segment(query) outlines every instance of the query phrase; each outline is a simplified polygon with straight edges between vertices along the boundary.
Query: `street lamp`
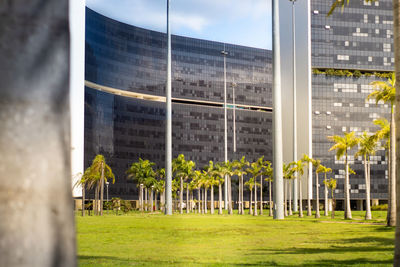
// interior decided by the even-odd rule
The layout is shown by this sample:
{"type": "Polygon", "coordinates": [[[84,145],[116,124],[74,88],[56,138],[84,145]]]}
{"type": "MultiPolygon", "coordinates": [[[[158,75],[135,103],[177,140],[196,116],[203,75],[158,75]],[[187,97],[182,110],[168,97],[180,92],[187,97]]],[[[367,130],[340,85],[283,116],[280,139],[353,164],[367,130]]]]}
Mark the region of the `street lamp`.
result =
{"type": "MultiPolygon", "coordinates": [[[[297,100],[296,75],[296,49],[295,16],[295,4],[296,0],[289,0],[292,4],[292,39],[293,63],[292,61],[293,67],[293,94],[293,161],[296,162],[297,160],[297,100]]],[[[297,192],[298,192],[297,183],[298,175],[296,171],[295,176],[295,181],[293,184],[293,206],[294,212],[298,212],[298,207],[297,202],[298,196],[297,192]]]]}
{"type": "Polygon", "coordinates": [[[235,96],[235,87],[238,85],[234,82],[232,83],[233,99],[233,151],[236,152],[236,113],[235,96]]]}
{"type": "MultiPolygon", "coordinates": [[[[225,43],[224,45],[224,49],[221,53],[224,59],[224,154],[225,162],[229,161],[228,160],[227,145],[227,96],[226,77],[226,57],[228,53],[225,49],[225,43]]],[[[228,200],[227,193],[228,195],[227,175],[225,175],[224,188],[224,207],[226,211],[228,208],[228,200]]]]}

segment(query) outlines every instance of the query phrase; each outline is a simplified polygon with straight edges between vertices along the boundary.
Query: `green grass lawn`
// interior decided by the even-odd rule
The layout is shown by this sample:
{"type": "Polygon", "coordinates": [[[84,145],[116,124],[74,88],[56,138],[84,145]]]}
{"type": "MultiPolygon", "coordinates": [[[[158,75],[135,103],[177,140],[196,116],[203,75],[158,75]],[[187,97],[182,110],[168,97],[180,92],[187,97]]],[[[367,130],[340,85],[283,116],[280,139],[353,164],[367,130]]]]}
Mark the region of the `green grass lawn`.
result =
{"type": "MultiPolygon", "coordinates": [[[[364,212],[353,212],[353,221],[323,217],[317,220],[309,216],[303,219],[293,216],[281,221],[275,221],[266,215],[255,217],[248,215],[241,216],[237,215],[181,215],[165,216],[161,214],[149,214],[131,213],[127,215],[106,215],[102,217],[85,216],[87,217],[76,216],[77,228],[79,266],[164,266],[168,265],[181,266],[195,266],[199,265],[212,266],[391,266],[394,246],[394,228],[389,228],[383,225],[386,212],[375,211],[373,214],[374,220],[367,223],[362,219],[364,212]]],[[[343,212],[336,212],[338,218],[343,218],[343,212]]]]}

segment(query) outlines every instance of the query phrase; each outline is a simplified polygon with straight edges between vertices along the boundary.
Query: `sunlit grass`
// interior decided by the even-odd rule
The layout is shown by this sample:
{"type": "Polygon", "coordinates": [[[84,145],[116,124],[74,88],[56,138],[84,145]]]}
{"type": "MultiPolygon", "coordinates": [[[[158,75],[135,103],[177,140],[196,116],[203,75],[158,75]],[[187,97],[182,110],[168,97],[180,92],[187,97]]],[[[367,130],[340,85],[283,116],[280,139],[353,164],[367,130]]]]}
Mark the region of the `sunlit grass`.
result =
{"type": "Polygon", "coordinates": [[[161,214],[147,214],[133,213],[117,216],[111,214],[100,217],[87,216],[83,217],[77,216],[79,266],[130,266],[134,265],[161,266],[169,265],[188,266],[204,265],[209,266],[243,266],[247,265],[274,266],[390,266],[393,256],[394,228],[389,228],[383,225],[386,212],[373,212],[374,219],[370,221],[363,221],[364,212],[353,212],[353,220],[343,220],[343,212],[338,212],[335,220],[322,216],[319,220],[305,216],[302,220],[295,215],[280,221],[276,221],[266,215],[256,217],[249,215],[240,216],[236,215],[203,215],[199,214],[165,216],[161,214]]]}

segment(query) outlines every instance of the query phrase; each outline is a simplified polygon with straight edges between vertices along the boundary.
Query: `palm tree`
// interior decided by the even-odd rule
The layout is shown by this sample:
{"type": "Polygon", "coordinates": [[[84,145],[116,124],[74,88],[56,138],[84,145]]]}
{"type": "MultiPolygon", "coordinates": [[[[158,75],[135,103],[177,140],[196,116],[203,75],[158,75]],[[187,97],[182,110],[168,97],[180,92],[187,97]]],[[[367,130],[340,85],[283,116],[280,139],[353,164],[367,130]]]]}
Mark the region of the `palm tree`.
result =
{"type": "Polygon", "coordinates": [[[328,216],[328,190],[326,184],[327,177],[327,173],[331,173],[332,171],[332,169],[324,166],[322,165],[321,164],[318,168],[317,173],[324,173],[324,181],[323,181],[325,186],[324,187],[324,216],[328,216]]]}
{"type": "Polygon", "coordinates": [[[253,178],[255,177],[250,178],[247,182],[246,181],[244,185],[248,187],[250,191],[249,208],[249,213],[250,215],[253,214],[252,206],[253,192],[253,188],[258,184],[255,181],[257,180],[253,178]]]}
{"type": "Polygon", "coordinates": [[[234,162],[234,166],[235,164],[237,174],[239,177],[239,196],[238,200],[239,204],[238,210],[238,214],[244,214],[244,201],[243,197],[244,181],[243,176],[247,174],[247,172],[243,169],[248,166],[249,166],[249,162],[246,160],[244,156],[243,156],[240,161],[236,160],[234,162]]]}
{"type": "Polygon", "coordinates": [[[215,166],[215,168],[214,172],[216,176],[216,185],[218,185],[219,197],[219,209],[218,214],[222,215],[222,184],[224,183],[225,179],[225,173],[224,168],[221,164],[217,163],[215,166]]]}
{"type": "Polygon", "coordinates": [[[312,163],[315,170],[316,178],[315,184],[316,190],[315,189],[316,193],[315,210],[315,218],[320,218],[319,199],[319,181],[318,174],[323,170],[319,167],[323,165],[321,165],[321,161],[317,159],[313,159],[312,163]]]}
{"type": "Polygon", "coordinates": [[[328,180],[324,180],[325,187],[329,188],[331,190],[332,204],[332,209],[331,218],[334,219],[335,213],[335,209],[336,205],[334,197],[334,191],[337,185],[336,179],[331,178],[328,180]]]}
{"type": "Polygon", "coordinates": [[[153,171],[154,172],[150,172],[147,177],[146,177],[144,181],[144,185],[147,190],[150,194],[149,201],[150,199],[150,204],[146,203],[146,204],[150,210],[150,212],[153,212],[153,209],[154,187],[157,182],[157,181],[155,178],[155,172],[153,171]]]}
{"type": "Polygon", "coordinates": [[[288,163],[290,164],[283,164],[283,178],[285,179],[284,186],[284,216],[288,216],[288,205],[289,207],[289,215],[292,215],[291,200],[291,183],[288,181],[292,181],[290,180],[294,179],[294,171],[292,168],[292,163],[288,163]],[[289,195],[289,200],[286,199],[288,198],[287,196],[289,195]],[[288,190],[289,188],[289,193],[287,192],[288,190]]]}
{"type": "Polygon", "coordinates": [[[183,214],[183,199],[184,185],[184,181],[186,181],[192,174],[194,166],[195,168],[195,163],[192,161],[186,161],[184,155],[180,153],[177,158],[173,159],[172,163],[173,173],[175,173],[176,178],[178,178],[180,182],[180,194],[179,196],[180,214],[183,214]]]}
{"type": "Polygon", "coordinates": [[[355,132],[345,133],[343,137],[338,135],[328,137],[329,140],[334,142],[335,144],[331,147],[329,151],[336,150],[336,156],[339,161],[344,155],[345,161],[345,183],[344,187],[345,195],[345,208],[344,219],[351,219],[352,217],[350,203],[349,180],[349,172],[348,151],[353,147],[358,144],[358,138],[355,137],[355,132]]]}
{"type": "Polygon", "coordinates": [[[224,173],[224,178],[226,175],[227,179],[228,197],[228,214],[233,214],[232,198],[231,181],[232,176],[237,175],[235,167],[235,164],[231,163],[230,161],[226,161],[226,162],[221,163],[221,167],[223,168],[219,169],[224,173]]]}
{"type": "Polygon", "coordinates": [[[292,167],[294,172],[297,172],[298,186],[299,194],[298,192],[299,200],[299,217],[303,217],[302,197],[302,189],[301,178],[304,174],[304,164],[302,160],[297,160],[299,161],[293,162],[293,167],[292,167]]]}
{"type": "Polygon", "coordinates": [[[158,183],[158,187],[160,195],[160,206],[162,211],[164,212],[165,200],[165,168],[161,168],[156,171],[156,176],[160,179],[158,183]]]}
{"type": "Polygon", "coordinates": [[[266,176],[265,181],[267,181],[269,184],[269,216],[273,216],[272,201],[272,190],[273,174],[273,170],[271,162],[267,161],[266,160],[266,164],[262,167],[264,167],[264,171],[263,169],[262,174],[264,176],[266,176]]]}
{"type": "MultiPolygon", "coordinates": [[[[153,176],[154,171],[152,167],[156,164],[147,160],[142,160],[140,157],[138,162],[134,162],[131,166],[126,172],[128,174],[127,178],[130,179],[137,181],[139,189],[139,207],[140,211],[143,211],[143,185],[146,178],[150,176],[153,176]]],[[[146,205],[147,207],[147,202],[146,205]]]]}
{"type": "Polygon", "coordinates": [[[377,136],[375,135],[369,135],[365,131],[362,136],[359,139],[359,141],[360,147],[358,151],[355,155],[356,157],[361,156],[364,158],[364,172],[365,176],[366,196],[366,212],[365,219],[368,220],[372,219],[370,203],[370,156],[375,154],[376,153],[377,141],[377,136]]]}
{"type": "Polygon", "coordinates": [[[246,169],[247,173],[251,174],[254,182],[254,211],[253,215],[256,216],[258,215],[257,200],[257,177],[261,175],[262,171],[262,167],[257,163],[259,162],[255,162],[250,164],[250,168],[248,168],[246,169]]]}
{"type": "Polygon", "coordinates": [[[213,214],[214,214],[214,208],[215,210],[214,203],[214,185],[217,185],[216,178],[217,180],[218,175],[215,168],[213,161],[209,161],[209,164],[204,167],[206,171],[209,181],[209,185],[211,189],[210,195],[211,194],[210,199],[211,197],[210,213],[213,214]]]}
{"type": "Polygon", "coordinates": [[[115,177],[110,167],[106,164],[105,159],[103,155],[96,155],[96,156],[91,165],[85,172],[82,179],[87,183],[92,184],[95,188],[95,204],[94,206],[95,214],[98,214],[99,211],[101,216],[103,214],[103,207],[104,189],[104,185],[107,179],[112,179],[115,183],[115,177]],[[99,198],[100,193],[100,206],[98,206],[99,198]]]}
{"type": "Polygon", "coordinates": [[[260,176],[260,215],[263,215],[263,176],[266,166],[267,168],[268,163],[271,164],[270,162],[266,161],[264,161],[264,155],[257,160],[257,164],[261,167],[260,176]]]}
{"type": "MultiPolygon", "coordinates": [[[[377,105],[381,101],[387,103],[389,102],[391,105],[391,111],[390,134],[390,140],[396,140],[395,131],[395,112],[394,112],[396,96],[396,80],[395,73],[392,73],[392,77],[386,81],[375,81],[371,83],[375,89],[372,93],[368,95],[367,99],[375,99],[377,105]]],[[[396,226],[396,179],[395,181],[396,173],[396,142],[390,142],[389,157],[390,164],[389,173],[389,192],[388,211],[388,215],[387,222],[388,226],[396,226]]]]}
{"type": "Polygon", "coordinates": [[[301,160],[307,167],[307,172],[306,170],[307,176],[307,216],[311,216],[312,215],[311,210],[311,201],[310,197],[309,182],[309,169],[312,168],[312,158],[305,154],[304,153],[301,160]]]}

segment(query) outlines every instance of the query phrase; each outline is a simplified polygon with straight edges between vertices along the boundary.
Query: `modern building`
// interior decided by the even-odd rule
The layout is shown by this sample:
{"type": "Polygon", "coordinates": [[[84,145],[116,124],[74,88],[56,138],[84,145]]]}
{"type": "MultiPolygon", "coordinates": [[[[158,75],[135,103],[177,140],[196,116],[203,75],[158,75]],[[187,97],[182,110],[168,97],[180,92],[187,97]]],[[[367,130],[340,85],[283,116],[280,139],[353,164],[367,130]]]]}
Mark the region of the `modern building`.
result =
{"type": "MultiPolygon", "coordinates": [[[[89,166],[95,155],[99,153],[103,154],[116,175],[116,183],[109,186],[109,197],[117,196],[128,199],[136,198],[137,191],[136,184],[128,180],[125,173],[131,164],[141,158],[150,160],[156,163],[158,168],[164,167],[165,153],[165,92],[166,70],[166,34],[128,25],[103,16],[87,8],[86,12],[85,89],[85,151],[84,155],[85,167],[89,166]]],[[[224,57],[220,51],[229,52],[226,56],[228,125],[228,160],[234,160],[244,156],[252,162],[263,155],[267,160],[272,160],[272,77],[271,73],[272,53],[267,50],[177,36],[172,36],[172,114],[173,158],[182,153],[186,158],[196,162],[197,168],[201,168],[211,160],[215,162],[224,162],[224,57]],[[237,152],[233,152],[233,109],[235,109],[236,137],[237,152]],[[233,90],[235,90],[235,106],[233,106],[233,90]]]]}
{"type": "MultiPolygon", "coordinates": [[[[389,117],[390,110],[387,104],[377,104],[365,99],[372,90],[371,81],[382,79],[373,73],[384,73],[394,70],[393,42],[392,1],[386,0],[377,2],[353,1],[343,11],[338,10],[331,16],[327,17],[331,2],[323,0],[300,1],[295,1],[296,27],[298,152],[297,159],[305,152],[321,160],[322,164],[333,169],[329,177],[338,178],[338,186],[335,192],[338,199],[344,199],[344,163],[335,159],[335,153],[328,150],[333,144],[325,137],[355,130],[359,136],[363,131],[372,132],[378,130],[371,120],[381,117],[389,117]],[[343,75],[345,69],[354,74],[350,77],[343,75]]],[[[161,168],[164,163],[164,121],[166,62],[166,34],[128,25],[105,17],[87,8],[86,10],[85,131],[85,167],[98,152],[104,154],[117,176],[117,183],[110,187],[110,196],[129,198],[136,194],[136,185],[126,179],[125,170],[140,157],[152,160],[161,168]]],[[[228,117],[228,154],[231,161],[243,155],[252,160],[264,155],[268,160],[272,160],[272,77],[271,72],[272,56],[271,51],[178,36],[172,37],[173,157],[181,153],[202,167],[210,160],[224,161],[224,109],[223,50],[227,51],[228,117]],[[235,84],[237,152],[233,153],[233,84],[235,84]]],[[[284,141],[284,158],[286,162],[293,160],[293,141],[292,46],[292,34],[290,10],[292,2],[280,1],[281,13],[281,42],[284,141]]],[[[371,189],[372,199],[387,200],[387,160],[383,148],[373,157],[371,171],[371,189]]],[[[350,176],[351,200],[361,200],[365,198],[365,185],[362,159],[351,157],[351,167],[357,173],[350,176]]],[[[309,181],[310,194],[315,197],[315,175],[309,181]]],[[[320,196],[323,196],[323,183],[321,177],[319,183],[320,196]]],[[[361,201],[355,201],[351,204],[360,206],[361,201]]]]}

